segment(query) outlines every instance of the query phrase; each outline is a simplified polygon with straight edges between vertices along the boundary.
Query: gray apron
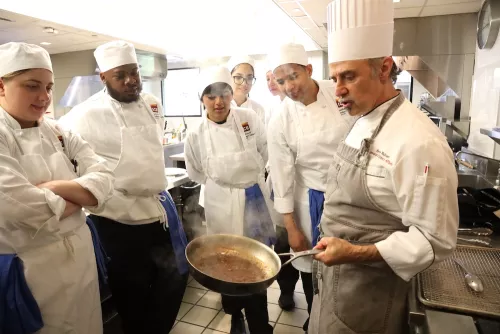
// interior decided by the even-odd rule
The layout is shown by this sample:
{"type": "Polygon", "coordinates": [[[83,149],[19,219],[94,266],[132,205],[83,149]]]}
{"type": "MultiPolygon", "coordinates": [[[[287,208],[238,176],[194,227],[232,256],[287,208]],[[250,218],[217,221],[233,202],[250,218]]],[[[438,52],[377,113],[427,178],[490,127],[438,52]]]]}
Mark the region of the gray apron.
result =
{"type": "MultiPolygon", "coordinates": [[[[404,319],[406,296],[409,284],[395,274],[386,262],[346,264],[329,267],[315,261],[313,277],[316,294],[314,298],[309,329],[309,334],[401,334],[404,319]]],[[[323,236],[332,236],[358,243],[367,243],[372,244],[385,239],[395,231],[407,231],[400,218],[392,215],[377,205],[369,193],[367,186],[367,166],[370,155],[370,147],[380,130],[392,115],[405,101],[402,93],[393,102],[386,112],[371,138],[363,141],[360,149],[355,149],[342,142],[339,146],[333,162],[329,169],[327,190],[325,196],[325,206],[320,226],[323,236]]]]}

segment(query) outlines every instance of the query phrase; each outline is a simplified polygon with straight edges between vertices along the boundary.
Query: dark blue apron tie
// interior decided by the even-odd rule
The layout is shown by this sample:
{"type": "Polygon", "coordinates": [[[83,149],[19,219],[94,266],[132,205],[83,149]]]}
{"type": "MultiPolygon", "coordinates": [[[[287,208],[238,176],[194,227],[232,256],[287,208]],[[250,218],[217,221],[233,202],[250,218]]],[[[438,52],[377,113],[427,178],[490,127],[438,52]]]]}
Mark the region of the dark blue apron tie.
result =
{"type": "Polygon", "coordinates": [[[312,247],[316,246],[317,242],[319,241],[320,235],[320,231],[319,226],[324,206],[324,193],[310,188],[308,192],[309,196],[309,208],[311,221],[312,235],[312,247]]]}
{"type": "Polygon", "coordinates": [[[30,334],[38,331],[44,326],[40,310],[25,280],[23,268],[21,261],[15,254],[8,254],[6,255],[0,255],[0,334],[30,334]]]}
{"type": "Polygon", "coordinates": [[[170,195],[166,191],[160,192],[160,201],[165,210],[167,214],[168,228],[170,234],[171,240],[172,245],[174,250],[178,271],[182,275],[187,273],[189,268],[188,267],[185,251],[187,244],[187,240],[182,224],[180,220],[177,212],[176,207],[170,195]]]}
{"type": "Polygon", "coordinates": [[[91,219],[87,216],[86,221],[87,225],[91,233],[94,250],[98,272],[98,276],[100,287],[104,287],[107,283],[107,265],[110,260],[105,251],[100,241],[97,230],[94,225],[91,219]]]}
{"type": "Polygon", "coordinates": [[[271,217],[262,192],[258,184],[257,184],[245,189],[245,203],[244,218],[245,226],[244,230],[245,236],[252,238],[270,246],[276,243],[276,235],[271,217]]]}

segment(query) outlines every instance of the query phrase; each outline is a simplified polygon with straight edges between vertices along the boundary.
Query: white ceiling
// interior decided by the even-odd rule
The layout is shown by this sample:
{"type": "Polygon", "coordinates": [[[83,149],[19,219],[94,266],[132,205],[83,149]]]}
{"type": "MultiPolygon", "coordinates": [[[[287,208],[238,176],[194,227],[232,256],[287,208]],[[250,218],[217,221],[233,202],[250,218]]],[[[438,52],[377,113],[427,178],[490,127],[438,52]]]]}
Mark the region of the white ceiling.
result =
{"type": "MultiPolygon", "coordinates": [[[[121,0],[118,7],[115,1],[89,0],[73,2],[69,9],[67,0],[25,0],[3,2],[0,6],[0,43],[12,41],[22,41],[33,43],[50,42],[50,45],[43,45],[51,54],[92,49],[107,41],[118,38],[130,41],[140,50],[181,55],[185,58],[196,58],[226,56],[236,53],[247,54],[266,54],[277,45],[290,40],[304,44],[307,50],[327,49],[326,8],[331,0],[164,0],[141,0],[140,7],[135,0],[121,0]],[[43,28],[48,26],[60,31],[56,36],[43,32],[43,28]],[[13,22],[3,21],[2,17],[13,22]]],[[[481,0],[402,0],[394,5],[396,18],[441,15],[478,12],[481,4],[481,0]]]]}
{"type": "MultiPolygon", "coordinates": [[[[327,20],[326,8],[332,0],[273,0],[280,8],[311,36],[322,48],[327,49],[327,31],[324,25],[327,20]]],[[[402,0],[394,3],[395,14],[395,18],[418,17],[470,13],[478,12],[481,6],[482,0],[402,0]]]]}
{"type": "Polygon", "coordinates": [[[160,49],[169,54],[179,54],[187,58],[200,58],[229,56],[236,53],[247,54],[266,54],[280,44],[290,41],[304,44],[307,50],[321,50],[320,46],[316,43],[298,26],[271,0],[140,0],[131,0],[111,1],[93,0],[75,1],[69,6],[67,0],[15,0],[1,2],[0,7],[5,10],[72,27],[87,31],[95,31],[102,35],[112,36],[160,49]]]}
{"type": "MultiPolygon", "coordinates": [[[[52,22],[46,21],[0,9],[0,44],[8,42],[25,42],[39,45],[47,49],[50,54],[53,54],[94,49],[98,46],[114,39],[113,37],[52,22]],[[47,26],[57,30],[57,34],[50,34],[43,31],[47,26]],[[50,45],[40,45],[41,42],[50,43],[50,45]]],[[[135,42],[135,46],[139,49],[154,52],[164,52],[161,50],[135,42]]]]}

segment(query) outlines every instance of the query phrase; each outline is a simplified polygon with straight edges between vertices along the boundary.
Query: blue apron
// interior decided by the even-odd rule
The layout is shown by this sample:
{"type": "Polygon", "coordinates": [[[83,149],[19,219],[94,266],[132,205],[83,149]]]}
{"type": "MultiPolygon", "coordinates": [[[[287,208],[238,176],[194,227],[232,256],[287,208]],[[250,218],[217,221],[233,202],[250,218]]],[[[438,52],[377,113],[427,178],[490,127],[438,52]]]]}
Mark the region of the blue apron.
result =
{"type": "Polygon", "coordinates": [[[308,192],[309,196],[309,208],[311,221],[312,235],[312,247],[316,246],[317,242],[319,241],[320,235],[320,231],[319,226],[324,207],[324,193],[310,188],[308,192]]]}
{"type": "MultiPolygon", "coordinates": [[[[319,240],[320,235],[320,231],[319,226],[324,206],[324,193],[310,188],[308,192],[309,196],[309,211],[311,220],[312,236],[312,246],[315,246],[319,240]]],[[[271,200],[274,201],[274,193],[271,189],[271,200]]]]}
{"type": "Polygon", "coordinates": [[[258,184],[257,184],[245,189],[245,201],[244,220],[245,224],[244,231],[245,236],[252,238],[270,246],[276,243],[276,235],[271,217],[262,192],[258,184]]]}
{"type": "Polygon", "coordinates": [[[178,271],[181,275],[187,274],[188,270],[188,266],[185,251],[187,244],[187,239],[181,222],[177,213],[176,207],[170,195],[166,191],[160,192],[160,200],[161,204],[164,208],[167,214],[168,228],[170,235],[173,248],[175,254],[178,271]]]}
{"type": "Polygon", "coordinates": [[[15,254],[9,254],[7,255],[0,255],[0,334],[28,334],[33,333],[39,330],[44,326],[40,310],[26,282],[21,261],[15,254]]]}
{"type": "Polygon", "coordinates": [[[87,225],[91,233],[94,250],[96,261],[97,266],[99,283],[101,288],[107,284],[107,265],[110,259],[106,254],[105,250],[100,241],[97,230],[94,225],[91,219],[87,216],[86,221],[87,225]]]}

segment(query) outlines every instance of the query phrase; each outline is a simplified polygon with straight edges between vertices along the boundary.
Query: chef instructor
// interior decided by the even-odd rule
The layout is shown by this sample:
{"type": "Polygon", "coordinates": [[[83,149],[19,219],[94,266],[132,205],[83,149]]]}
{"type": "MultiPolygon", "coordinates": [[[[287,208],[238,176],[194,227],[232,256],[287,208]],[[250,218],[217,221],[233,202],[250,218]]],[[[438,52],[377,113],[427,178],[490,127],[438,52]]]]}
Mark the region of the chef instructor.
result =
{"type": "Polygon", "coordinates": [[[165,172],[162,138],[163,113],[160,101],[155,97],[142,91],[142,83],[134,45],[123,41],[112,41],[98,47],[94,53],[105,88],[74,108],[66,115],[61,118],[60,123],[78,133],[90,144],[97,154],[106,159],[108,167],[114,171],[116,179],[113,195],[101,210],[91,210],[90,217],[95,224],[104,247],[111,260],[108,266],[109,286],[126,334],[167,334],[173,326],[180,306],[187,281],[187,266],[184,253],[186,238],[172,200],[166,191],[167,183],[165,172]]]}
{"type": "Polygon", "coordinates": [[[328,6],[329,47],[329,73],[336,84],[335,93],[339,99],[339,108],[348,110],[351,116],[361,116],[339,146],[329,169],[324,209],[320,225],[323,237],[315,248],[326,250],[315,257],[320,262],[313,281],[316,291],[308,334],[339,333],[363,333],[396,334],[403,333],[406,298],[410,279],[431,265],[447,258],[455,248],[458,224],[457,179],[452,152],[445,138],[432,121],[406,99],[401,92],[395,89],[392,80],[397,69],[391,56],[393,43],[393,0],[335,0],[328,6]]]}

